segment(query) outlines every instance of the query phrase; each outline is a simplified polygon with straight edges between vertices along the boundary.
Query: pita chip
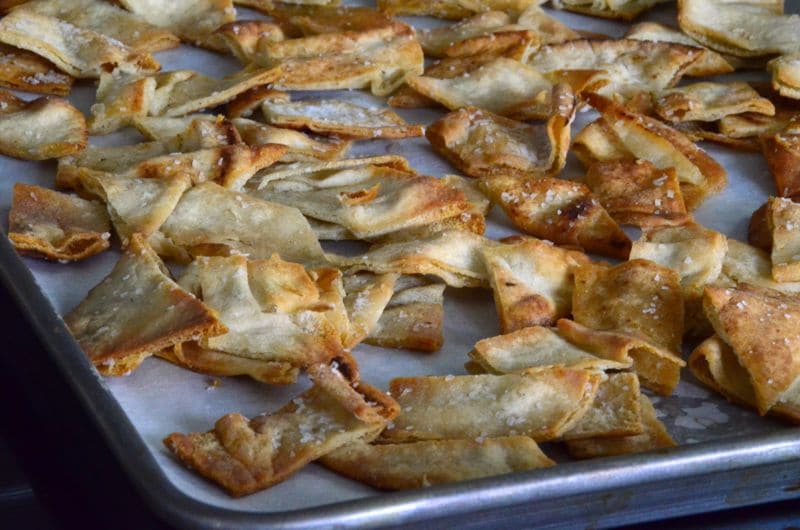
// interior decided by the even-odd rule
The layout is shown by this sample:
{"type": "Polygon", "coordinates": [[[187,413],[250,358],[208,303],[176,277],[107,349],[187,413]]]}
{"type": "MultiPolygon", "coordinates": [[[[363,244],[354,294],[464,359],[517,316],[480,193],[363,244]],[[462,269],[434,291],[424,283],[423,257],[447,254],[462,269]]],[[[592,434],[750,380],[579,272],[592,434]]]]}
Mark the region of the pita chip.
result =
{"type": "Polygon", "coordinates": [[[294,37],[305,36],[344,31],[361,31],[383,27],[391,24],[391,18],[376,10],[368,7],[352,6],[339,6],[338,0],[334,2],[326,0],[312,0],[306,1],[276,4],[268,13],[283,28],[285,32],[294,37]]]}
{"type": "Polygon", "coordinates": [[[506,52],[510,48],[524,49],[530,46],[537,46],[539,41],[536,33],[518,25],[513,25],[512,16],[502,11],[486,11],[462,20],[450,26],[420,31],[418,38],[426,55],[432,57],[451,57],[470,56],[489,53],[493,54],[506,52]]]}
{"type": "Polygon", "coordinates": [[[772,85],[782,96],[794,99],[800,99],[800,53],[792,53],[794,54],[783,55],[768,62],[768,70],[772,75],[772,85]]]}
{"type": "Polygon", "coordinates": [[[762,97],[748,84],[744,82],[721,83],[703,82],[665,90],[657,94],[654,99],[654,109],[661,118],[671,122],[679,122],[696,121],[711,122],[719,120],[726,116],[749,112],[768,115],[774,115],[776,107],[767,99],[762,97]]]}
{"type": "Polygon", "coordinates": [[[614,0],[589,1],[583,0],[553,0],[553,6],[558,9],[562,9],[587,15],[628,21],[632,20],[659,3],[663,3],[667,0],[624,0],[620,1],[614,0]]]}
{"type": "Polygon", "coordinates": [[[74,79],[68,75],[58,70],[52,63],[36,54],[29,51],[2,44],[0,44],[0,87],[16,90],[61,96],[69,95],[74,79]]]}
{"type": "Polygon", "coordinates": [[[772,197],[767,201],[766,222],[772,244],[771,254],[772,270],[772,277],[779,282],[800,282],[800,205],[787,198],[778,198],[772,197]]]}
{"type": "Polygon", "coordinates": [[[345,275],[343,279],[344,290],[346,294],[344,302],[349,322],[349,328],[346,338],[343,343],[348,350],[360,343],[374,330],[393,293],[398,274],[374,274],[366,272],[345,275]]]}
{"type": "Polygon", "coordinates": [[[392,16],[400,15],[413,16],[432,16],[440,18],[459,20],[476,13],[493,10],[500,11],[515,15],[520,14],[529,7],[542,4],[544,0],[486,0],[479,2],[475,2],[459,0],[378,0],[378,9],[392,16]]]}

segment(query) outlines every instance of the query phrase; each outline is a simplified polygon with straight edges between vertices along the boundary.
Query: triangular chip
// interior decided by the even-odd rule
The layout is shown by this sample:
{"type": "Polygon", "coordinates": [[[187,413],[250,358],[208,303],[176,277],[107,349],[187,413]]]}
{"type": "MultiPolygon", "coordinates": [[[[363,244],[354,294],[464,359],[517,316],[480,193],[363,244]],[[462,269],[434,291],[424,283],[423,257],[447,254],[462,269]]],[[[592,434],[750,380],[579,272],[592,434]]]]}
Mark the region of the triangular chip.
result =
{"type": "Polygon", "coordinates": [[[520,179],[512,177],[497,176],[482,182],[483,188],[496,204],[501,206],[517,228],[533,236],[559,244],[581,248],[588,252],[626,259],[630,249],[630,240],[586,186],[578,182],[552,178],[532,178],[520,179]]]}
{"type": "Polygon", "coordinates": [[[18,183],[14,185],[8,228],[8,237],[20,253],[50,259],[65,261],[81,260],[101,252],[109,247],[110,222],[104,206],[100,202],[86,200],[36,186],[18,183]]]}
{"type": "Polygon", "coordinates": [[[721,83],[703,82],[665,90],[657,94],[654,98],[654,109],[661,118],[671,122],[703,121],[710,122],[719,120],[726,116],[751,112],[759,114],[774,115],[775,111],[774,105],[767,99],[762,97],[748,84],[744,82],[721,83]]]}
{"type": "Polygon", "coordinates": [[[136,117],[146,116],[152,106],[158,82],[158,76],[151,77],[143,76],[136,72],[131,73],[118,68],[110,73],[101,73],[95,98],[95,102],[90,109],[91,114],[89,121],[90,132],[94,135],[108,134],[131,124],[136,117]]]}
{"type": "Polygon", "coordinates": [[[53,64],[38,55],[26,50],[15,48],[11,46],[0,44],[0,87],[29,92],[66,96],[70,92],[74,79],[58,70],[53,64]]]}
{"type": "Polygon", "coordinates": [[[9,92],[0,89],[0,153],[8,156],[29,160],[42,160],[67,156],[82,150],[87,145],[88,137],[86,124],[83,114],[66,100],[47,96],[27,102],[15,97],[9,92]]]}
{"type": "Polygon", "coordinates": [[[109,275],[88,293],[86,298],[64,319],[77,341],[100,372],[106,375],[123,375],[138,367],[143,360],[157,351],[199,336],[217,335],[226,331],[214,311],[178,286],[167,274],[166,268],[140,235],[134,235],[129,245],[109,275]]]}
{"type": "Polygon", "coordinates": [[[772,277],[779,282],[800,282],[800,204],[794,202],[790,199],[770,197],[767,204],[766,214],[767,228],[771,236],[772,248],[771,252],[772,270],[772,277]]]}
{"type": "Polygon", "coordinates": [[[563,9],[583,14],[614,19],[620,19],[628,21],[633,19],[657,4],[665,2],[669,0],[602,0],[598,1],[574,0],[553,0],[553,6],[558,9],[563,9]]]}

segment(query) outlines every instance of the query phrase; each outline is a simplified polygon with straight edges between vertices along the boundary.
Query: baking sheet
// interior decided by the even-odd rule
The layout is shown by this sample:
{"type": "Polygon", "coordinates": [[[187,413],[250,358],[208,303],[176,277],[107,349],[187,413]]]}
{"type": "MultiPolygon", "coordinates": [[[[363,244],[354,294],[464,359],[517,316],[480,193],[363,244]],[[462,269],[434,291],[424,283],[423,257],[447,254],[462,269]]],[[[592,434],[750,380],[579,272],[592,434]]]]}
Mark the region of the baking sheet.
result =
{"type": "MultiPolygon", "coordinates": [[[[223,378],[221,387],[211,388],[209,377],[183,370],[154,357],[128,377],[104,379],[104,383],[116,398],[170,481],[182,492],[209,505],[254,512],[279,512],[382,494],[313,464],[271,489],[240,499],[231,499],[218,488],[178,465],[161,443],[162,438],[173,431],[188,432],[208,430],[219,416],[235,411],[250,416],[276,409],[307,386],[303,383],[287,387],[267,386],[242,378],[223,378]]],[[[386,390],[389,380],[400,375],[463,374],[466,354],[477,340],[500,333],[490,289],[447,289],[445,296],[445,344],[438,353],[425,354],[360,345],[354,351],[364,380],[386,390]]],[[[682,381],[674,396],[652,398],[662,420],[679,443],[688,444],[788,429],[784,424],[732,405],[703,389],[685,369],[682,381]]],[[[723,193],[710,199],[696,213],[697,222],[744,241],[750,214],[774,191],[771,177],[760,154],[740,153],[710,144],[703,145],[729,172],[730,185],[723,193]]],[[[24,259],[58,313],[66,314],[111,270],[119,254],[114,250],[71,266],[24,259]]],[[[349,156],[392,153],[405,155],[419,172],[436,176],[457,172],[447,163],[432,152],[424,138],[394,141],[376,140],[355,143],[349,156]]],[[[0,157],[0,170],[5,177],[0,184],[0,209],[6,224],[13,182],[21,181],[53,188],[56,162],[34,163],[0,157]]],[[[190,68],[218,77],[237,71],[241,66],[231,58],[184,46],[178,49],[156,54],[165,69],[190,68]]],[[[553,15],[573,27],[621,37],[628,25],[549,10],[553,15]]],[[[487,237],[496,238],[516,233],[506,218],[496,209],[489,218],[487,237]]],[[[69,99],[87,114],[94,97],[94,85],[80,82],[69,99]]],[[[324,92],[324,97],[336,97],[372,106],[382,105],[382,100],[361,91],[324,92]]],[[[142,140],[134,131],[125,131],[104,137],[92,137],[91,143],[97,145],[121,145],[142,140]]],[[[426,109],[412,110],[396,109],[408,122],[429,124],[444,113],[426,109]]],[[[664,5],[641,19],[675,23],[675,8],[664,5]]],[[[582,174],[581,166],[572,157],[562,177],[575,178],[582,174]]],[[[580,113],[573,127],[574,134],[596,116],[594,112],[580,113]]],[[[443,24],[435,19],[406,19],[418,28],[443,24]]],[[[240,9],[238,19],[263,18],[254,12],[240,9]]],[[[749,73],[734,78],[765,79],[764,74],[749,73]]],[[[315,96],[311,93],[294,93],[295,100],[315,96]]],[[[800,12],[800,6],[787,6],[787,11],[800,12]]],[[[369,5],[369,2],[344,2],[355,5],[369,5]]]]}

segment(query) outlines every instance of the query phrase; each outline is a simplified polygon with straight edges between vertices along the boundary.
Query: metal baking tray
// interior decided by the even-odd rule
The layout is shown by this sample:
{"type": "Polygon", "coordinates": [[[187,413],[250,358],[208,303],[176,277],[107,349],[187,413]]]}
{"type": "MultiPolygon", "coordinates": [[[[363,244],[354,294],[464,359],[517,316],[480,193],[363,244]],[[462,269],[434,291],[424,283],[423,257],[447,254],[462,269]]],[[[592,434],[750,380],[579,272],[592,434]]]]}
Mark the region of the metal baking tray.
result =
{"type": "MultiPolygon", "coordinates": [[[[641,455],[561,463],[554,468],[399,493],[380,493],[311,464],[282,484],[242,499],[230,499],[220,490],[180,466],[159,443],[168,432],[207,430],[220,415],[237,410],[248,416],[274,409],[301,390],[300,384],[285,388],[268,387],[246,380],[226,379],[220,389],[206,390],[208,379],[152,358],[130,377],[105,379],[96,374],[60,319],[112,268],[118,253],[108,252],[81,263],[67,266],[18,257],[6,237],[0,237],[0,279],[45,345],[48,356],[74,388],[108,444],[155,514],[174,526],[190,528],[319,527],[393,526],[424,522],[426,527],[513,525],[601,527],[659,519],[800,497],[800,437],[797,429],[730,404],[705,389],[685,369],[682,382],[674,396],[654,399],[656,407],[680,447],[641,455]]],[[[364,379],[384,389],[392,376],[461,373],[467,353],[476,339],[497,333],[490,292],[483,290],[447,290],[446,299],[445,346],[441,352],[424,355],[360,346],[355,351],[364,379]]],[[[729,189],[705,203],[695,216],[699,222],[739,239],[745,238],[748,216],[772,190],[771,178],[760,155],[738,153],[707,145],[711,154],[730,170],[729,189]]],[[[423,138],[398,142],[380,140],[359,144],[350,155],[396,153],[407,155],[416,169],[439,176],[454,170],[432,153],[423,138]]],[[[55,164],[22,162],[0,157],[0,214],[6,219],[14,180],[52,187],[55,164]]],[[[238,69],[235,61],[184,47],[157,55],[167,70],[187,66],[218,77],[238,69]]],[[[620,36],[626,26],[557,12],[557,16],[574,27],[620,36]]],[[[93,100],[94,88],[83,83],[69,98],[85,112],[93,100]]],[[[490,218],[488,236],[497,237],[511,233],[508,222],[496,211],[490,218]]],[[[441,113],[424,110],[400,112],[409,121],[429,123],[441,113]]],[[[374,105],[381,101],[359,91],[336,92],[335,96],[374,105]]],[[[128,143],[135,138],[128,132],[91,140],[95,143],[128,143]]],[[[674,7],[660,7],[646,19],[674,21],[674,7]]],[[[570,179],[582,173],[573,160],[562,176],[570,179]]],[[[572,127],[576,132],[594,116],[585,112],[572,127]]],[[[414,20],[416,26],[437,22],[414,20]]],[[[543,447],[551,456],[555,447],[543,447]]]]}

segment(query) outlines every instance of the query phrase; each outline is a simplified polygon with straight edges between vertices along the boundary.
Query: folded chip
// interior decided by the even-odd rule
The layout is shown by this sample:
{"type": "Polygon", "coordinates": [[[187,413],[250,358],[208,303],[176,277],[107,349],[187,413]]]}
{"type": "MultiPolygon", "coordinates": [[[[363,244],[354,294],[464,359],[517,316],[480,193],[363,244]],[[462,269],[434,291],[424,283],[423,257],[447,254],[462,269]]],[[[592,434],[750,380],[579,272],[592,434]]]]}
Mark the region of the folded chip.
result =
{"type": "Polygon", "coordinates": [[[659,169],[675,168],[687,209],[693,210],[709,196],[722,190],[727,182],[725,169],[704,151],[698,147],[682,133],[652,118],[632,112],[604,97],[588,94],[589,101],[602,115],[601,120],[590,125],[574,139],[575,153],[587,167],[593,162],[634,158],[650,161],[659,169]]]}
{"type": "Polygon", "coordinates": [[[102,72],[111,71],[114,67],[123,66],[132,71],[153,72],[160,68],[159,63],[147,53],[139,52],[103,34],[80,28],[57,18],[42,15],[18,8],[0,20],[0,42],[28,50],[52,62],[57,68],[73,77],[82,78],[98,78],[102,72]]]}
{"type": "Polygon", "coordinates": [[[768,115],[774,115],[775,111],[774,105],[767,99],[762,97],[748,84],[744,82],[721,83],[703,82],[670,89],[663,90],[654,97],[654,109],[661,118],[671,122],[703,121],[710,122],[719,120],[726,116],[749,112],[768,115]]]}
{"type": "Polygon", "coordinates": [[[261,172],[258,180],[253,182],[255,188],[264,188],[268,182],[289,177],[299,178],[320,173],[346,169],[360,170],[369,166],[378,166],[393,169],[411,174],[417,174],[405,157],[398,155],[379,155],[356,158],[349,158],[331,161],[311,161],[277,165],[261,172]]]}
{"type": "Polygon", "coordinates": [[[501,53],[506,51],[510,48],[519,48],[523,50],[530,46],[538,46],[539,40],[537,33],[515,24],[511,16],[503,11],[486,11],[460,21],[450,26],[419,31],[418,38],[426,56],[435,57],[449,57],[470,56],[489,53],[501,53]]]}
{"type": "Polygon", "coordinates": [[[135,234],[118,262],[108,276],[89,292],[87,296],[64,320],[78,343],[98,370],[105,375],[124,375],[138,367],[144,359],[156,352],[181,342],[204,336],[214,336],[225,332],[226,328],[218,319],[216,313],[176,284],[167,274],[167,269],[141,236],[135,234]]]}
{"type": "MultiPolygon", "coordinates": [[[[90,115],[88,123],[91,134],[96,135],[108,134],[131,124],[136,117],[142,117],[147,115],[153,105],[156,90],[160,80],[166,80],[163,74],[152,76],[143,75],[138,72],[129,72],[120,68],[116,68],[111,73],[101,72],[95,98],[95,102],[90,108],[90,115]]],[[[177,79],[173,75],[168,79],[177,79]]]]}
{"type": "Polygon", "coordinates": [[[597,372],[556,368],[527,374],[409,377],[393,379],[390,384],[390,394],[400,404],[401,412],[382,434],[380,439],[392,442],[406,442],[424,440],[468,439],[521,435],[529,436],[538,442],[557,439],[580,421],[591,407],[601,381],[606,376],[597,372]]]}
{"type": "Polygon", "coordinates": [[[293,2],[276,4],[268,10],[268,14],[291,36],[306,36],[343,31],[359,31],[383,27],[391,24],[391,18],[380,12],[369,7],[353,6],[339,6],[339,0],[297,0],[293,2]]]}
{"type": "Polygon", "coordinates": [[[344,304],[349,323],[348,331],[343,342],[346,349],[350,349],[364,340],[376,327],[379,320],[392,296],[398,276],[397,274],[374,274],[366,272],[344,275],[343,284],[345,293],[344,304]]]}
{"type": "Polygon", "coordinates": [[[778,282],[773,279],[772,272],[772,264],[770,254],[761,249],[733,239],[728,239],[728,249],[723,262],[722,271],[717,283],[726,286],[734,286],[741,283],[745,283],[759,287],[772,289],[787,293],[800,293],[800,282],[778,282]]]}
{"type": "Polygon", "coordinates": [[[349,444],[323,456],[320,461],[324,466],[340,474],[382,490],[404,490],[475,479],[554,466],[555,462],[548,458],[531,438],[522,436],[469,440],[436,440],[394,444],[370,444],[360,441],[349,444]]]}
{"type": "Polygon", "coordinates": [[[459,0],[378,0],[378,6],[379,10],[393,16],[395,15],[432,16],[447,19],[459,20],[474,14],[491,10],[502,11],[510,14],[517,15],[521,13],[531,6],[538,6],[545,0],[484,0],[479,2],[459,0]]]}
{"type": "Polygon", "coordinates": [[[0,87],[29,92],[66,96],[70,92],[74,79],[58,70],[51,62],[30,51],[9,46],[4,44],[0,44],[0,87]]]}
{"type": "Polygon", "coordinates": [[[779,197],[791,197],[800,194],[800,124],[792,120],[787,127],[780,131],[762,136],[761,141],[761,149],[774,180],[779,197]]]}
{"type": "Polygon", "coordinates": [[[41,97],[31,101],[25,101],[4,90],[0,90],[0,154],[26,160],[42,160],[66,156],[81,151],[87,144],[88,136],[86,124],[83,114],[66,100],[49,96],[41,97]]]}
{"type": "Polygon", "coordinates": [[[630,21],[659,3],[663,3],[669,0],[602,0],[598,1],[592,0],[553,0],[553,6],[558,9],[562,9],[578,13],[606,18],[627,20],[625,21],[630,21]]]}
{"type": "Polygon", "coordinates": [[[588,252],[624,259],[628,257],[631,242],[627,236],[585,185],[577,182],[554,178],[529,178],[523,179],[506,176],[497,176],[482,181],[483,188],[494,202],[499,204],[517,228],[535,237],[552,241],[557,244],[580,248],[588,252]]]}
{"type": "Polygon", "coordinates": [[[562,435],[564,441],[580,439],[611,438],[623,436],[640,435],[644,430],[640,401],[641,392],[637,375],[633,373],[611,373],[600,383],[592,405],[584,416],[569,430],[562,435]]]}
{"type": "Polygon", "coordinates": [[[756,0],[679,0],[678,5],[678,21],[683,32],[703,44],[717,51],[740,57],[757,57],[781,53],[786,54],[800,51],[800,45],[794,37],[800,30],[800,18],[783,14],[783,2],[756,0]]]}
{"type": "Polygon", "coordinates": [[[493,294],[502,332],[506,333],[530,326],[552,326],[560,318],[567,317],[571,312],[573,281],[573,272],[575,268],[590,261],[586,255],[581,252],[559,248],[548,242],[531,238],[507,244],[484,247],[482,253],[493,294]]]}
{"type": "Polygon", "coordinates": [[[499,175],[536,178],[555,175],[561,171],[566,163],[566,155],[569,148],[570,126],[573,117],[574,103],[570,94],[569,101],[555,107],[556,113],[544,123],[529,124],[509,119],[475,107],[468,107],[451,112],[427,128],[426,136],[435,150],[466,175],[476,177],[489,177],[499,175]]]}
{"type": "Polygon", "coordinates": [[[268,38],[261,39],[246,50],[239,45],[239,35],[229,32],[221,34],[232,50],[241,50],[245,55],[238,59],[268,67],[280,66],[280,75],[273,86],[281,90],[329,90],[349,88],[370,88],[373,94],[380,96],[389,94],[402,84],[408,76],[423,73],[423,54],[412,27],[396,22],[388,26],[362,31],[343,31],[275,42],[268,38]]]}
{"type": "Polygon", "coordinates": [[[371,441],[397,413],[397,404],[380,391],[363,382],[356,386],[339,375],[337,387],[331,388],[317,384],[273,413],[260,415],[250,420],[237,413],[228,414],[217,420],[213,429],[207,433],[173,434],[164,439],[165,445],[188,467],[216,483],[233,496],[243,496],[269,487],[284,480],[308,463],[340,447],[360,440],[371,441]]]}
{"type": "Polygon", "coordinates": [[[768,70],[772,75],[772,85],[782,96],[794,99],[800,99],[800,53],[794,53],[781,56],[773,60],[768,63],[768,70]]]}
{"type": "Polygon", "coordinates": [[[305,129],[319,134],[340,136],[346,138],[402,138],[420,136],[424,133],[424,126],[407,124],[400,116],[388,109],[373,109],[345,101],[321,99],[294,101],[265,100],[262,104],[262,110],[266,121],[272,125],[294,129],[305,129]]]}
{"type": "Polygon", "coordinates": [[[669,448],[677,446],[676,442],[670,436],[662,422],[658,419],[657,414],[649,398],[641,393],[640,398],[641,415],[644,432],[638,435],[608,438],[598,438],[578,440],[568,440],[565,445],[571,457],[581,459],[608,456],[624,455],[669,448]]]}
{"type": "Polygon", "coordinates": [[[105,207],[99,202],[86,200],[37,186],[16,183],[14,187],[8,223],[8,237],[19,252],[31,256],[63,261],[75,261],[87,258],[109,248],[110,222],[105,207]]]}
{"type": "Polygon", "coordinates": [[[780,198],[770,197],[767,203],[766,214],[766,223],[772,245],[771,253],[772,271],[773,278],[779,282],[800,282],[800,205],[787,198],[780,198]]]}
{"type": "Polygon", "coordinates": [[[288,147],[280,161],[284,162],[308,162],[318,160],[328,161],[342,158],[346,154],[351,142],[337,137],[319,138],[311,136],[299,131],[277,127],[244,118],[234,118],[232,122],[244,142],[250,145],[279,144],[288,147]]]}
{"type": "Polygon", "coordinates": [[[438,351],[443,344],[444,298],[445,284],[427,280],[422,277],[403,275],[398,278],[394,285],[394,291],[374,327],[364,341],[365,343],[388,348],[396,348],[428,352],[438,351]]]}

